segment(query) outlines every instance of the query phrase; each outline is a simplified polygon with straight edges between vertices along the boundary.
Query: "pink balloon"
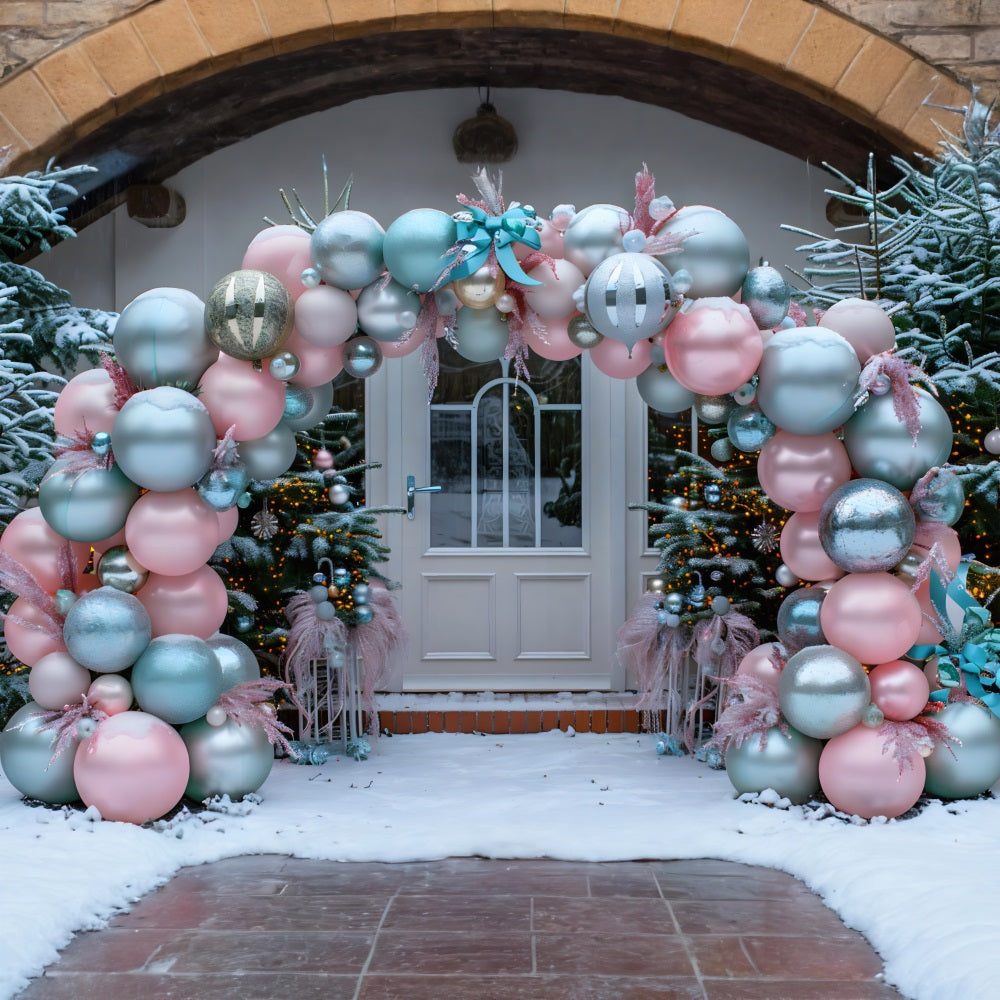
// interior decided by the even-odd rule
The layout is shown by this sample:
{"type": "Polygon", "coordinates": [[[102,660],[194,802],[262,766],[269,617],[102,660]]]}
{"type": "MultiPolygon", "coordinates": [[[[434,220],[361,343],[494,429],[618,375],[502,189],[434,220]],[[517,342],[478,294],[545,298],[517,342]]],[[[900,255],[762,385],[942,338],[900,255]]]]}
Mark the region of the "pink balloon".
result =
{"type": "Polygon", "coordinates": [[[346,291],[324,284],[304,291],[295,304],[295,328],[304,340],[316,347],[332,347],[343,343],[357,330],[358,312],[354,298],[346,291]]]}
{"type": "Polygon", "coordinates": [[[781,673],[770,656],[781,649],[780,644],[769,642],[758,646],[750,651],[741,661],[737,668],[736,673],[741,676],[754,677],[776,691],[781,673]]]}
{"type": "Polygon", "coordinates": [[[960,562],[962,551],[960,539],[955,529],[940,522],[917,521],[913,546],[922,556],[926,556],[935,543],[942,549],[945,558],[951,570],[956,571],[960,562]]]}
{"type": "Polygon", "coordinates": [[[632,348],[630,359],[627,346],[620,341],[607,337],[588,351],[589,355],[595,366],[607,376],[622,379],[633,378],[642,373],[650,364],[649,356],[651,344],[648,339],[638,341],[632,348]]]}
{"type": "MultiPolygon", "coordinates": [[[[0,537],[0,549],[26,569],[34,578],[40,587],[51,594],[64,586],[59,567],[59,553],[67,542],[46,523],[39,508],[35,507],[20,512],[10,522],[0,537]]],[[[89,543],[71,542],[69,546],[75,555],[80,569],[84,569],[90,557],[90,547],[89,543]]]]}
{"type": "Polygon", "coordinates": [[[133,505],[126,522],[126,544],[135,560],[154,573],[169,576],[181,576],[194,572],[210,558],[219,542],[219,520],[215,511],[204,502],[193,488],[168,493],[147,492],[133,505]]]}
{"type": "Polygon", "coordinates": [[[898,659],[877,665],[870,671],[869,678],[873,702],[881,709],[886,719],[894,721],[908,721],[918,715],[926,705],[930,694],[930,686],[927,678],[921,668],[910,662],[898,659]]]}
{"type": "Polygon", "coordinates": [[[416,332],[411,332],[406,339],[386,342],[380,342],[383,358],[400,358],[415,352],[422,346],[424,338],[416,332]]]}
{"type": "Polygon", "coordinates": [[[538,337],[530,329],[526,332],[525,339],[531,351],[548,360],[557,361],[569,360],[582,354],[582,349],[578,347],[569,340],[567,328],[568,318],[555,318],[547,321],[545,325],[546,332],[544,337],[538,337]]]}
{"type": "Polygon", "coordinates": [[[925,580],[914,593],[921,611],[921,626],[915,644],[926,645],[937,645],[942,643],[943,637],[937,625],[939,615],[931,602],[929,580],[925,580]]]}
{"type": "Polygon", "coordinates": [[[23,598],[17,598],[11,606],[4,622],[4,634],[9,651],[19,662],[32,667],[44,657],[57,652],[66,652],[66,647],[61,638],[61,632],[56,638],[43,630],[51,628],[52,624],[38,609],[23,598]],[[22,624],[14,619],[23,619],[26,624],[22,624]]]}
{"type": "Polygon", "coordinates": [[[276,276],[286,288],[294,302],[307,290],[301,280],[302,271],[312,267],[310,248],[311,242],[310,235],[296,226],[283,225],[268,228],[255,236],[244,255],[241,268],[266,271],[276,276]]]}
{"type": "Polygon", "coordinates": [[[218,545],[229,540],[237,530],[239,519],[239,508],[235,506],[225,511],[216,512],[218,520],[218,545]]]}
{"type": "Polygon", "coordinates": [[[150,713],[127,711],[113,715],[99,724],[94,734],[79,744],[74,761],[74,778],[82,801],[88,806],[96,806],[103,819],[139,824],[162,817],[182,799],[190,774],[189,756],[183,740],[174,728],[150,713]]]}
{"type": "Polygon", "coordinates": [[[576,311],[573,299],[573,292],[586,281],[584,275],[576,265],[565,259],[554,260],[555,271],[546,263],[539,264],[528,272],[529,277],[542,283],[541,287],[531,286],[524,294],[528,306],[544,319],[553,319],[570,316],[576,311]]]}
{"type": "Polygon", "coordinates": [[[758,479],[766,494],[779,505],[795,512],[808,512],[819,511],[827,497],[837,488],[850,480],[852,469],[846,449],[832,432],[811,436],[796,435],[779,429],[762,448],[758,458],[757,469],[758,479]]]}
{"type": "Polygon", "coordinates": [[[667,328],[664,346],[668,367],[680,383],[693,392],[704,395],[723,395],[734,391],[746,382],[756,371],[763,353],[763,340],[748,308],[724,298],[704,298],[695,300],[693,306],[677,314],[667,328]]]}
{"type": "Polygon", "coordinates": [[[222,353],[216,362],[207,369],[200,380],[200,400],[207,407],[217,434],[221,439],[231,426],[235,426],[234,436],[236,440],[254,440],[271,432],[282,418],[286,401],[284,383],[270,375],[265,361],[263,370],[257,371],[250,362],[232,358],[222,353]]]}
{"type": "Polygon", "coordinates": [[[174,633],[193,635],[207,640],[220,628],[226,616],[228,599],[225,585],[219,575],[208,566],[203,566],[193,572],[182,576],[171,576],[151,573],[146,583],[135,595],[145,607],[151,618],[153,637],[174,633]]]}
{"type": "Polygon", "coordinates": [[[892,818],[901,815],[914,805],[922,792],[926,775],[925,761],[916,752],[910,755],[902,770],[892,752],[885,752],[884,738],[878,730],[859,725],[829,740],[821,753],[819,764],[819,780],[824,793],[837,810],[867,818],[878,816],[892,818]]]}
{"type": "Polygon", "coordinates": [[[115,389],[110,377],[103,368],[95,368],[78,373],[60,391],[54,410],[54,425],[56,433],[67,437],[86,431],[91,433],[110,432],[118,411],[115,405],[115,389]]]}
{"type": "Polygon", "coordinates": [[[283,349],[293,352],[299,360],[300,366],[298,372],[289,382],[306,387],[315,387],[330,381],[343,370],[342,358],[344,345],[322,348],[311,344],[303,338],[297,329],[293,328],[290,336],[283,346],[283,349]]]}
{"type": "Polygon", "coordinates": [[[818,525],[819,521],[819,511],[793,513],[788,519],[781,531],[779,543],[780,551],[783,562],[801,580],[814,582],[840,578],[845,572],[828,557],[820,541],[818,525]]]}
{"type": "Polygon", "coordinates": [[[89,671],[70,656],[67,652],[55,651],[40,658],[31,669],[28,676],[29,690],[33,699],[42,708],[53,711],[62,709],[66,705],[80,703],[91,684],[91,675],[89,671]]]}
{"type": "Polygon", "coordinates": [[[895,331],[891,320],[884,310],[875,301],[849,297],[836,303],[822,315],[821,325],[836,332],[846,339],[855,350],[862,365],[873,355],[895,347],[895,331]]]}
{"type": "Polygon", "coordinates": [[[829,590],[820,610],[821,626],[828,642],[848,652],[862,663],[877,664],[900,658],[916,641],[921,627],[920,605],[906,583],[889,573],[851,573],[836,582],[829,590]]]}
{"type": "Polygon", "coordinates": [[[100,675],[91,683],[87,692],[89,704],[109,715],[115,715],[129,710],[133,703],[133,690],[128,680],[120,674],[109,673],[100,675]]]}
{"type": "Polygon", "coordinates": [[[557,228],[550,219],[542,219],[541,224],[540,235],[542,252],[553,258],[558,259],[564,257],[564,231],[557,228]]]}

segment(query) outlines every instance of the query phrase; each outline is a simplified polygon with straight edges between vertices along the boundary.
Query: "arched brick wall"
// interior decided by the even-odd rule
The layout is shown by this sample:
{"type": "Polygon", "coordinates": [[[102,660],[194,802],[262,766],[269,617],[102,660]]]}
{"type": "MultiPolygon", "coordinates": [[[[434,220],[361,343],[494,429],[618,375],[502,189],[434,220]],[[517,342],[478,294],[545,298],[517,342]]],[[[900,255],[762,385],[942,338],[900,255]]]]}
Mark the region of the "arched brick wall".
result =
{"type": "MultiPolygon", "coordinates": [[[[931,93],[936,104],[964,104],[969,92],[952,75],[919,57],[913,50],[831,9],[837,6],[860,18],[884,8],[912,8],[915,3],[886,4],[878,0],[407,0],[95,0],[86,4],[64,0],[5,4],[16,12],[42,9],[48,26],[84,8],[105,24],[95,31],[80,23],[67,29],[77,35],[0,81],[0,143],[15,146],[14,170],[34,169],[49,158],[102,160],[103,190],[91,192],[89,211],[98,211],[132,181],[159,179],[208,151],[307,111],[390,90],[440,86],[539,86],[617,94],[671,107],[806,157],[856,160],[862,152],[931,151],[939,137],[933,110],[920,104],[931,93]]],[[[960,6],[959,0],[934,0],[925,7],[960,6]]]]}

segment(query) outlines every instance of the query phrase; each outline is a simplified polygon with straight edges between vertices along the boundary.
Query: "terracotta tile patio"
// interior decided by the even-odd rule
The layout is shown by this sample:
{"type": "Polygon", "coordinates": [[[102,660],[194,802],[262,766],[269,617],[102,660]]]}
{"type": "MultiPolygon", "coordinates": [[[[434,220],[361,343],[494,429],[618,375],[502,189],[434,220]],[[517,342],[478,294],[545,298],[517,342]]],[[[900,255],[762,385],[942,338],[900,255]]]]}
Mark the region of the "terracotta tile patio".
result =
{"type": "Polygon", "coordinates": [[[880,1000],[900,995],[882,981],[879,955],[800,883],[782,872],[717,861],[591,863],[465,859],[399,864],[313,862],[276,855],[245,857],[187,869],[103,930],[79,934],[56,963],[20,995],[20,1000],[264,1000],[289,996],[301,1000],[698,1000],[880,1000]]]}

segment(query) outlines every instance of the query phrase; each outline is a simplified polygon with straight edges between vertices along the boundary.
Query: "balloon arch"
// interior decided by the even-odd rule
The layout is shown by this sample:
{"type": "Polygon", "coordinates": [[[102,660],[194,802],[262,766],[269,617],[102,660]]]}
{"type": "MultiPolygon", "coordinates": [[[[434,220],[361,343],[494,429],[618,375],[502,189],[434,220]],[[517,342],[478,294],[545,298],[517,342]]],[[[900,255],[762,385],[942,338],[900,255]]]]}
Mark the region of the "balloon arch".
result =
{"type": "MultiPolygon", "coordinates": [[[[841,301],[809,327],[788,318],[789,288],[773,267],[750,267],[749,246],[737,224],[713,207],[672,205],[644,168],[637,176],[635,206],[559,206],[544,220],[530,206],[504,202],[498,181],[484,171],[475,176],[479,198],[463,198],[455,214],[425,208],[406,212],[385,228],[364,212],[346,209],[262,231],[248,247],[240,269],[220,279],[204,303],[183,289],[159,288],[141,294],[123,310],[105,367],[80,373],[64,387],[55,409],[55,427],[66,446],[40,487],[39,506],[20,512],[0,538],[0,583],[18,596],[5,622],[8,647],[27,666],[33,702],[15,716],[0,741],[3,770],[22,794],[52,802],[85,801],[107,818],[141,823],[169,812],[184,795],[247,794],[265,781],[281,731],[265,704],[278,682],[261,681],[251,649],[218,631],[228,610],[225,585],[206,562],[236,528],[238,505],[250,481],[280,477],[296,456],[295,432],[320,423],[330,407],[332,378],[342,372],[364,379],[389,360],[419,350],[433,394],[440,336],[472,362],[506,358],[526,380],[528,352],[563,361],[586,352],[608,378],[635,379],[644,402],[665,414],[685,410],[699,397],[732,395],[741,404],[729,433],[736,448],[759,452],[758,475],[765,493],[792,513],[781,536],[782,558],[797,580],[810,582],[817,628],[812,643],[760,646],[747,653],[730,685],[736,696],[715,727],[729,754],[730,777],[741,791],[771,787],[800,800],[821,786],[835,806],[862,815],[899,815],[924,790],[951,796],[979,794],[1000,776],[1000,721],[969,699],[945,648],[957,606],[964,611],[955,523],[964,506],[961,484],[944,466],[953,445],[950,421],[920,371],[895,358],[893,323],[878,303],[841,301]],[[217,784],[215,753],[240,757],[239,779],[217,784]],[[949,725],[972,743],[959,751],[949,725]],[[81,573],[94,549],[97,573],[81,573]],[[206,740],[213,726],[227,739],[206,740]]],[[[680,623],[653,595],[644,598],[652,650],[680,623]]],[[[725,634],[729,603],[718,601],[716,633],[725,634]]],[[[785,598],[790,609],[807,592],[803,587],[785,598]]]]}

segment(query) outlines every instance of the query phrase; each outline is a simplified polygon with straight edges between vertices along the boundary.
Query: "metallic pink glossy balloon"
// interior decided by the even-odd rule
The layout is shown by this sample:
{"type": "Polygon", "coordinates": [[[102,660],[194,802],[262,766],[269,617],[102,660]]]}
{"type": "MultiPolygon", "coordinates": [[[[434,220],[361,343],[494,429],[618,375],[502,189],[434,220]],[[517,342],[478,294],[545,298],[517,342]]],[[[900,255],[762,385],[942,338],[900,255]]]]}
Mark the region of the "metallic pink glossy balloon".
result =
{"type": "Polygon", "coordinates": [[[65,652],[66,647],[61,638],[49,635],[43,630],[51,624],[36,607],[23,598],[17,598],[11,606],[4,624],[4,633],[9,652],[21,663],[31,667],[47,655],[57,652],[65,652]],[[28,624],[21,624],[15,619],[22,619],[28,624]]]}
{"type": "Polygon", "coordinates": [[[168,493],[146,492],[132,507],[126,523],[126,543],[131,554],[139,564],[154,573],[172,576],[181,576],[193,572],[208,561],[219,542],[219,520],[215,511],[204,502],[193,488],[168,493]]]}
{"type": "Polygon", "coordinates": [[[89,687],[87,694],[89,703],[93,706],[109,715],[115,715],[129,710],[133,703],[133,692],[130,682],[120,674],[108,673],[97,676],[89,687]]]}
{"type": "MultiPolygon", "coordinates": [[[[51,594],[64,586],[59,569],[59,554],[66,541],[47,524],[39,508],[33,507],[19,512],[9,523],[0,536],[0,549],[30,572],[40,586],[51,594]]],[[[89,559],[90,547],[89,543],[74,542],[69,544],[75,555],[80,569],[85,567],[89,559]]]]}
{"type": "Polygon", "coordinates": [[[651,342],[645,338],[632,345],[630,358],[628,347],[622,342],[606,336],[599,344],[589,350],[590,358],[598,369],[608,376],[621,379],[634,378],[643,372],[649,365],[651,342]]]}
{"type": "Polygon", "coordinates": [[[678,313],[667,328],[664,346],[668,366],[678,381],[688,389],[700,395],[723,395],[732,392],[748,381],[759,365],[763,352],[763,340],[748,308],[727,298],[703,298],[695,301],[693,306],[678,313]]]}
{"type": "Polygon", "coordinates": [[[736,670],[737,675],[754,677],[766,684],[776,692],[781,673],[770,656],[777,651],[781,651],[783,647],[778,643],[769,642],[758,646],[750,651],[740,662],[736,670]]]}
{"type": "Polygon", "coordinates": [[[102,367],[84,371],[73,377],[61,390],[55,405],[53,418],[56,432],[67,437],[87,430],[91,433],[110,432],[118,412],[115,402],[115,389],[109,374],[102,367]]]}
{"type": "Polygon", "coordinates": [[[286,400],[284,383],[272,377],[265,367],[258,372],[250,362],[232,358],[222,353],[217,361],[204,372],[199,384],[199,398],[208,410],[217,435],[221,438],[231,426],[235,426],[234,436],[237,441],[261,438],[275,428],[283,416],[286,400]]]}
{"type": "Polygon", "coordinates": [[[821,753],[819,765],[820,784],[825,795],[838,810],[867,818],[878,816],[892,818],[901,815],[913,806],[922,793],[926,772],[924,760],[916,752],[910,755],[902,770],[892,752],[885,752],[884,738],[878,730],[859,725],[829,740],[821,753]]]}
{"type": "Polygon", "coordinates": [[[821,325],[836,332],[849,342],[857,354],[862,366],[873,355],[889,350],[895,346],[895,331],[891,319],[876,301],[854,298],[848,298],[835,303],[823,314],[821,325]]]}
{"type": "Polygon", "coordinates": [[[150,713],[128,711],[113,715],[99,724],[95,733],[79,744],[74,761],[74,779],[83,802],[98,809],[103,819],[140,824],[161,817],[176,805],[182,797],[189,777],[190,767],[186,746],[174,728],[150,713]]]}
{"type": "Polygon", "coordinates": [[[525,339],[531,351],[548,360],[559,361],[568,360],[582,354],[582,349],[576,345],[569,339],[567,327],[568,318],[556,318],[546,321],[544,335],[537,337],[530,328],[526,331],[525,339]]]}
{"type": "Polygon", "coordinates": [[[292,225],[272,226],[256,235],[244,255],[241,268],[268,272],[276,276],[286,288],[294,301],[306,291],[301,279],[302,271],[312,267],[310,234],[292,225]]]}
{"type": "Polygon", "coordinates": [[[821,543],[819,533],[819,511],[795,512],[788,519],[781,531],[779,542],[781,557],[785,565],[801,580],[815,582],[842,577],[844,573],[827,555],[821,543]]]}
{"type": "Polygon", "coordinates": [[[135,595],[145,607],[151,619],[153,637],[176,633],[208,639],[219,629],[225,619],[228,598],[225,585],[219,575],[207,565],[184,576],[150,575],[148,581],[135,595]]]}
{"type": "Polygon", "coordinates": [[[836,582],[830,589],[821,607],[820,618],[823,631],[829,642],[848,652],[864,664],[879,664],[898,659],[916,642],[921,626],[921,610],[918,600],[904,581],[888,573],[851,573],[836,582]]]}
{"type": "Polygon", "coordinates": [[[66,705],[79,703],[91,684],[91,673],[66,652],[55,651],[44,656],[35,663],[28,675],[29,690],[32,697],[42,708],[53,711],[62,709],[66,705]]]}
{"type": "Polygon", "coordinates": [[[844,445],[831,433],[803,436],[779,430],[765,443],[758,458],[757,471],[759,481],[766,494],[779,505],[795,512],[817,512],[833,491],[851,479],[851,464],[844,445]]]}
{"type": "Polygon", "coordinates": [[[908,721],[918,715],[926,705],[930,692],[930,685],[922,669],[911,662],[898,659],[877,665],[869,674],[872,700],[882,711],[886,719],[894,721],[908,721]]]}

